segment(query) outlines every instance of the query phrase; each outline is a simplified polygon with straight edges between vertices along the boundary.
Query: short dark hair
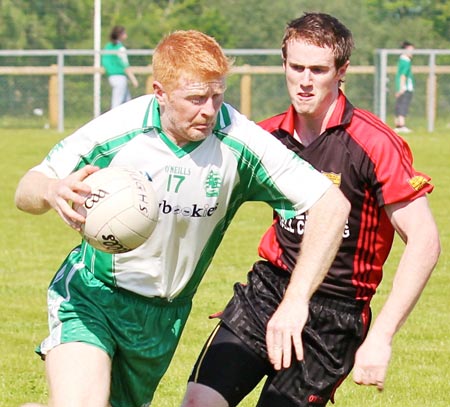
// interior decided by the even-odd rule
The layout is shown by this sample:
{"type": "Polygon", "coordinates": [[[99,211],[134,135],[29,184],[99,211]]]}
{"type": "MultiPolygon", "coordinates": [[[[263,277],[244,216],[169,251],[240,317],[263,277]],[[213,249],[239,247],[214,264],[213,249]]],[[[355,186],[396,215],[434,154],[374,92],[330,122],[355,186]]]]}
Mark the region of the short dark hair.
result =
{"type": "Polygon", "coordinates": [[[287,57],[287,46],[290,41],[295,40],[301,40],[312,45],[331,48],[334,54],[335,66],[338,69],[344,65],[350,58],[354,43],[353,37],[351,31],[342,23],[336,18],[328,14],[322,13],[307,13],[302,16],[289,22],[286,28],[282,42],[282,54],[284,61],[287,57]]]}
{"type": "Polygon", "coordinates": [[[125,28],[125,27],[118,25],[116,26],[114,26],[111,31],[110,36],[111,41],[116,42],[117,42],[120,36],[126,31],[125,28]]]}
{"type": "Polygon", "coordinates": [[[410,42],[405,40],[405,42],[404,40],[401,44],[401,47],[402,49],[406,49],[407,47],[414,46],[414,44],[410,42]]]}

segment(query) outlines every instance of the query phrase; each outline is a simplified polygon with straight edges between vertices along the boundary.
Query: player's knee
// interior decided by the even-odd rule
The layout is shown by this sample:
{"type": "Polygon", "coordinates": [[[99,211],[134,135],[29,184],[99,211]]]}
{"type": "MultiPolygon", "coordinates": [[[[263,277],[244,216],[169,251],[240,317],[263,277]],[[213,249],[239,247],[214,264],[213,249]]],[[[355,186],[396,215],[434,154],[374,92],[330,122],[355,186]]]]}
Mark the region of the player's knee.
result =
{"type": "Polygon", "coordinates": [[[197,383],[189,382],[187,388],[187,390],[181,407],[229,407],[227,402],[220,393],[213,389],[207,386],[197,383]]]}

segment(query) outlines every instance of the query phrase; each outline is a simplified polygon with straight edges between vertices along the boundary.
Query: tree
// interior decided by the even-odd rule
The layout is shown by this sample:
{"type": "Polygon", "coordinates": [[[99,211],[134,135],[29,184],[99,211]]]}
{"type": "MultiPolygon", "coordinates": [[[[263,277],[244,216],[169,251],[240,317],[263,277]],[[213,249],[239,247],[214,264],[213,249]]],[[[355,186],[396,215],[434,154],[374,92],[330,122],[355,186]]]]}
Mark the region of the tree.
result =
{"type": "Polygon", "coordinates": [[[36,0],[32,2],[25,0],[0,0],[0,7],[3,21],[0,25],[0,34],[2,38],[1,48],[20,49],[62,49],[71,47],[74,41],[78,41],[85,36],[86,30],[91,31],[92,20],[90,16],[91,0],[79,0],[75,2],[71,0],[36,0]]]}
{"type": "MultiPolygon", "coordinates": [[[[192,28],[201,30],[217,38],[224,48],[279,48],[285,23],[306,11],[321,11],[335,15],[351,28],[354,33],[357,45],[353,61],[371,62],[374,48],[396,47],[406,36],[423,47],[442,48],[449,46],[450,30],[450,4],[444,0],[368,0],[359,2],[356,8],[354,0],[277,0],[276,6],[274,0],[128,0],[124,3],[113,0],[102,0],[102,44],[106,43],[110,29],[113,25],[120,24],[127,27],[130,48],[154,48],[161,36],[176,29],[192,28]]],[[[72,49],[93,47],[93,0],[0,0],[0,33],[2,40],[0,47],[4,49],[72,49]]]]}
{"type": "Polygon", "coordinates": [[[393,27],[397,28],[392,30],[394,38],[409,38],[414,42],[420,45],[421,48],[444,48],[448,47],[448,40],[450,33],[450,6],[446,0],[368,0],[367,2],[371,16],[378,23],[388,23],[393,27]]]}
{"type": "MultiPolygon", "coordinates": [[[[103,27],[111,27],[117,24],[125,25],[129,35],[129,44],[134,48],[154,48],[162,36],[177,29],[197,29],[215,37],[222,45],[233,42],[232,28],[230,22],[225,19],[215,3],[205,0],[190,0],[178,1],[174,0],[164,1],[154,1],[128,0],[126,4],[110,0],[104,0],[102,7],[103,27]]],[[[103,30],[105,34],[109,30],[103,30]]],[[[107,37],[103,35],[106,42],[107,37]]]]}

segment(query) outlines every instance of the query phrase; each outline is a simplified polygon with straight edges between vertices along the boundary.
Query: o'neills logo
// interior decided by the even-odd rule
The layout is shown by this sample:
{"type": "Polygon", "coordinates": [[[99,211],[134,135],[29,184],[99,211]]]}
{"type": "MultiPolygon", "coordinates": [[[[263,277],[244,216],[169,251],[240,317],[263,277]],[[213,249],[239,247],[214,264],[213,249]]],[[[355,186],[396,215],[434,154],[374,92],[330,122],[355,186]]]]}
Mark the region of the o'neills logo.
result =
{"type": "Polygon", "coordinates": [[[419,175],[412,178],[408,181],[414,190],[418,191],[422,189],[428,182],[428,180],[424,177],[419,175]]]}
{"type": "Polygon", "coordinates": [[[324,175],[333,182],[333,184],[339,187],[341,184],[341,174],[337,174],[332,172],[322,172],[323,176],[324,175]]]}

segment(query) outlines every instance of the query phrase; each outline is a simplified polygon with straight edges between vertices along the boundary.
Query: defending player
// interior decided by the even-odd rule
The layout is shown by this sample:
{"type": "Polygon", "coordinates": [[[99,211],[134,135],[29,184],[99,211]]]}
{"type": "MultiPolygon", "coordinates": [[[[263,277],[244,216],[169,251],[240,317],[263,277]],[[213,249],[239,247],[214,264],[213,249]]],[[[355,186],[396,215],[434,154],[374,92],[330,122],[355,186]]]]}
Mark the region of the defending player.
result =
{"type": "Polygon", "coordinates": [[[310,301],[292,301],[285,288],[289,284],[299,245],[310,222],[305,213],[287,221],[276,215],[273,224],[262,238],[259,250],[264,260],[254,264],[246,285],[236,284],[234,295],[221,317],[222,322],[207,342],[191,375],[183,407],[222,407],[235,406],[267,375],[257,407],[325,406],[354,365],[354,379],[358,384],[374,385],[382,390],[390,357],[393,338],[415,305],[438,259],[440,248],[438,232],[427,202],[426,194],[432,191],[429,177],[414,170],[410,150],[406,142],[371,113],[353,107],[339,88],[345,76],[353,46],[352,33],[334,17],[321,13],[308,13],[288,24],[282,43],[283,63],[291,105],[286,112],[263,121],[261,125],[289,148],[308,161],[340,187],[352,206],[340,249],[324,280],[310,301]],[[395,230],[406,244],[391,292],[368,334],[370,318],[369,304],[382,278],[382,267],[390,251],[395,230]],[[304,317],[309,311],[309,319],[302,333],[303,347],[292,336],[292,332],[302,328],[304,317]]]}
{"type": "Polygon", "coordinates": [[[52,407],[140,407],[150,405],[155,389],[171,360],[191,308],[192,298],[234,214],[243,202],[255,200],[268,202],[282,217],[289,218],[309,210],[312,225],[305,235],[304,245],[309,248],[300,259],[295,274],[304,282],[298,293],[307,298],[322,279],[337,250],[349,209],[349,203],[332,183],[266,132],[223,102],[230,63],[215,40],[197,31],[177,31],[164,38],[157,47],[153,56],[154,94],[132,100],[95,119],[58,144],[41,164],[29,171],[20,182],[16,194],[17,207],[25,211],[37,214],[53,209],[73,228],[78,229],[84,219],[71,208],[71,202],[82,203],[89,190],[83,179],[99,167],[114,166],[133,167],[149,175],[158,196],[160,207],[158,223],[150,239],[137,249],[125,254],[112,255],[97,251],[84,242],[70,253],[51,283],[48,293],[50,334],[38,349],[45,360],[52,407]]]}

